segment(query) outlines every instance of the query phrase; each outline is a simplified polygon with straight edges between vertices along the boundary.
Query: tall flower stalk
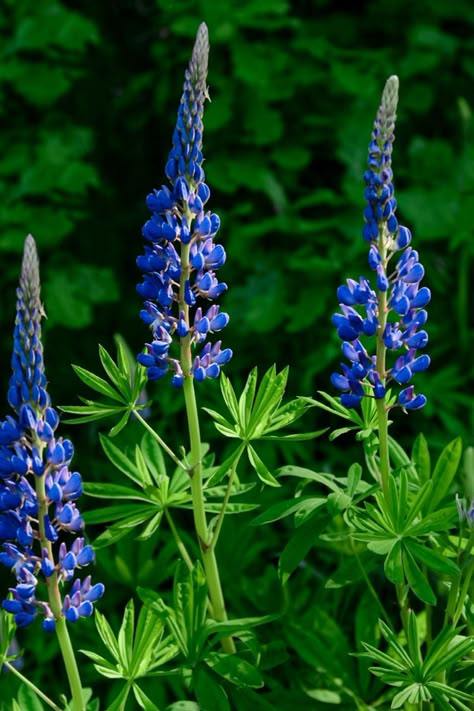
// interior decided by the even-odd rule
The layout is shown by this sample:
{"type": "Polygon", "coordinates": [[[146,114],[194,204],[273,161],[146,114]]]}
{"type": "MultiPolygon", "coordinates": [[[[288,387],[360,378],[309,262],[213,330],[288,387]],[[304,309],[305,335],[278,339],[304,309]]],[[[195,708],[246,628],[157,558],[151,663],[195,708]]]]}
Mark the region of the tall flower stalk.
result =
{"type": "Polygon", "coordinates": [[[398,77],[392,76],[387,80],[375,121],[369,146],[368,169],[364,175],[366,185],[363,238],[369,245],[368,263],[375,276],[375,290],[367,278],[362,277],[357,281],[350,279],[337,290],[341,311],[333,316],[333,322],[342,341],[342,352],[351,365],[342,364],[342,373],[334,373],[331,378],[333,385],[342,392],[341,403],[348,408],[358,407],[364,397],[375,397],[378,420],[380,468],[381,482],[385,497],[389,496],[388,484],[390,472],[388,444],[387,387],[402,385],[396,403],[406,411],[419,409],[426,404],[425,395],[415,393],[411,380],[415,374],[428,368],[431,358],[426,354],[417,352],[428,344],[428,335],[423,328],[428,316],[425,308],[431,297],[429,288],[419,286],[425,272],[416,252],[410,245],[412,235],[407,228],[399,224],[395,214],[397,206],[392,179],[391,157],[398,98],[398,77]]]}
{"type": "Polygon", "coordinates": [[[69,469],[74,450],[71,442],[55,435],[59,420],[57,412],[52,408],[46,384],[41,336],[41,319],[44,315],[40,297],[39,263],[34,238],[28,235],[25,244],[17,301],[11,376],[8,400],[15,413],[0,423],[0,538],[3,542],[0,562],[11,569],[18,583],[10,590],[11,596],[2,602],[3,609],[14,615],[17,626],[25,628],[41,616],[45,632],[56,632],[67,673],[72,695],[74,711],[81,711],[84,706],[80,677],[66,623],[92,615],[94,602],[102,596],[105,587],[100,583],[92,586],[90,575],[83,580],[76,576],[78,570],[89,565],[94,559],[93,549],[80,535],[84,523],[76,504],[82,492],[81,474],[69,469]],[[37,596],[42,581],[47,591],[47,600],[37,596]],[[62,587],[74,579],[69,590],[63,597],[62,587]],[[70,544],[60,540],[65,535],[74,537],[70,544]]]}
{"type": "MultiPolygon", "coordinates": [[[[183,389],[187,416],[190,444],[188,470],[191,481],[194,523],[206,575],[213,616],[219,621],[225,621],[227,617],[214,548],[210,541],[204,505],[201,453],[202,447],[194,382],[219,377],[220,369],[232,358],[232,350],[221,348],[221,341],[211,342],[208,337],[226,327],[230,317],[214,302],[228,287],[217,280],[216,271],[225,263],[225,248],[213,242],[220,225],[219,217],[204,208],[211,194],[202,167],[203,108],[207,93],[206,84],[209,48],[208,30],[204,23],[199,26],[189,66],[187,70],[171,149],[165,171],[172,187],[163,186],[147,196],[147,206],[153,214],[143,227],[142,233],[147,242],[144,254],[136,260],[143,273],[143,282],[136,288],[145,301],[141,316],[151,330],[152,338],[137,360],[146,367],[149,380],[161,379],[171,372],[173,386],[183,389]]],[[[236,651],[230,638],[222,642],[227,652],[236,651]]]]}

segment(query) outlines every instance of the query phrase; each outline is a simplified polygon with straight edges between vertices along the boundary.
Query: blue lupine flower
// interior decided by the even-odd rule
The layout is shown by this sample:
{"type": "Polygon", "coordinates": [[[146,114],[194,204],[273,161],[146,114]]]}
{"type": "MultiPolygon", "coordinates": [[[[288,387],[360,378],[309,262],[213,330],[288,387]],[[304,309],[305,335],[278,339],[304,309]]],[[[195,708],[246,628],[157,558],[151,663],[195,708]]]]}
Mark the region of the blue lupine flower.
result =
{"type": "Polygon", "coordinates": [[[220,350],[221,341],[213,345],[207,343],[193,361],[189,372],[184,372],[179,358],[172,355],[174,334],[188,345],[204,344],[210,334],[221,331],[228,323],[230,317],[215,304],[207,308],[203,305],[196,306],[198,301],[215,301],[227,288],[227,284],[217,281],[216,272],[225,262],[226,256],[224,248],[213,241],[220,226],[219,216],[204,209],[210,195],[202,165],[203,106],[208,93],[206,84],[209,44],[207,26],[203,23],[199,27],[189,67],[185,74],[185,81],[170,153],[165,172],[171,183],[171,188],[164,186],[148,195],[146,202],[153,216],[143,226],[142,233],[147,242],[144,255],[138,257],[137,264],[143,273],[143,282],[136,287],[145,302],[140,318],[151,328],[152,340],[146,346],[146,352],[138,356],[139,362],[146,367],[149,380],[161,379],[170,369],[173,373],[172,384],[179,388],[186,377],[192,376],[198,381],[219,376],[221,366],[228,362],[232,355],[231,349],[220,350]],[[193,318],[189,311],[197,306],[193,318]]]}
{"type": "Polygon", "coordinates": [[[391,157],[398,96],[398,78],[394,76],[388,79],[376,117],[369,147],[368,169],[364,175],[366,186],[363,237],[370,244],[368,260],[369,266],[375,273],[376,291],[364,276],[357,281],[350,279],[338,289],[337,293],[342,313],[333,314],[333,322],[342,341],[342,352],[352,365],[342,364],[342,374],[336,373],[331,376],[332,385],[342,392],[341,403],[348,408],[357,407],[365,395],[369,394],[378,399],[385,398],[387,383],[393,382],[407,386],[398,394],[398,404],[407,410],[420,409],[427,401],[423,394],[415,394],[413,385],[408,385],[414,374],[427,369],[430,363],[429,355],[417,353],[428,344],[428,336],[423,327],[427,319],[426,307],[431,295],[428,287],[419,287],[425,273],[417,252],[410,246],[411,236],[409,229],[399,224],[395,214],[397,206],[392,181],[391,157]],[[382,346],[381,351],[400,352],[390,369],[385,366],[385,358],[378,364],[376,355],[370,355],[365,344],[373,335],[382,346]],[[392,272],[388,271],[389,261],[403,249],[392,272]]]}
{"type": "MultiPolygon", "coordinates": [[[[82,482],[80,474],[69,469],[74,450],[71,442],[55,435],[59,420],[57,412],[51,407],[46,385],[41,339],[41,318],[44,314],[40,299],[39,265],[34,239],[30,236],[26,239],[19,287],[14,335],[13,370],[8,396],[9,402],[15,411],[16,417],[8,416],[0,425],[0,539],[3,543],[0,555],[0,563],[11,569],[17,580],[17,587],[10,588],[11,598],[3,601],[2,608],[14,615],[17,626],[28,626],[41,612],[44,630],[51,631],[55,624],[54,615],[48,603],[36,597],[39,576],[53,580],[53,585],[70,580],[76,570],[94,561],[92,546],[85,544],[83,537],[75,538],[67,550],[65,542],[61,542],[56,553],[55,548],[63,532],[76,533],[83,529],[83,521],[75,503],[82,493],[82,482]],[[37,489],[41,478],[46,502],[40,506],[37,489]]],[[[64,599],[61,614],[69,620],[70,601],[68,594],[64,599]]],[[[89,600],[86,612],[91,615],[93,600],[89,600]]],[[[103,593],[104,588],[100,583],[96,590],[103,593]]],[[[78,616],[85,613],[83,608],[78,607],[78,616]]]]}

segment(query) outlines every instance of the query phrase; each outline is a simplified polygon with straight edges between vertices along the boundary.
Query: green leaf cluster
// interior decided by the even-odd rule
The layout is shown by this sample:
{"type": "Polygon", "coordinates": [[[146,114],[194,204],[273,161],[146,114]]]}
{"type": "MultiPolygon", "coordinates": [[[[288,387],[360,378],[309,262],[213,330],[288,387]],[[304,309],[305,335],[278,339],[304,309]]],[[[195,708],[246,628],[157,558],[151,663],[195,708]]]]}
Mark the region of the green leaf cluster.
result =
{"type": "Polygon", "coordinates": [[[376,662],[377,666],[372,666],[370,670],[387,684],[397,688],[397,692],[392,694],[391,709],[407,708],[407,704],[420,704],[424,702],[434,702],[441,711],[449,711],[454,708],[467,711],[471,708],[472,695],[463,691],[444,681],[440,681],[440,676],[455,674],[456,668],[470,663],[463,661],[474,648],[474,638],[461,635],[459,630],[447,627],[441,631],[433,641],[427,654],[423,658],[416,614],[411,609],[408,616],[408,636],[406,648],[402,645],[390,628],[381,619],[379,623],[383,636],[389,646],[389,653],[381,651],[369,644],[364,643],[365,652],[360,655],[376,662]]]}
{"type": "Polygon", "coordinates": [[[250,373],[241,394],[238,399],[228,378],[223,373],[220,381],[222,396],[228,411],[228,418],[209,408],[203,408],[212,418],[218,432],[228,438],[241,440],[241,444],[237,446],[231,454],[212,477],[211,482],[215,484],[222,479],[231,467],[235,466],[244,451],[246,451],[249,463],[261,481],[270,486],[279,486],[278,482],[258,454],[253,445],[252,441],[300,441],[309,440],[321,435],[326,429],[313,432],[283,435],[274,434],[285,427],[292,424],[302,417],[310,406],[306,398],[297,398],[281,406],[288,379],[288,367],[278,373],[273,365],[263,376],[258,387],[258,369],[254,368],[250,373]]]}

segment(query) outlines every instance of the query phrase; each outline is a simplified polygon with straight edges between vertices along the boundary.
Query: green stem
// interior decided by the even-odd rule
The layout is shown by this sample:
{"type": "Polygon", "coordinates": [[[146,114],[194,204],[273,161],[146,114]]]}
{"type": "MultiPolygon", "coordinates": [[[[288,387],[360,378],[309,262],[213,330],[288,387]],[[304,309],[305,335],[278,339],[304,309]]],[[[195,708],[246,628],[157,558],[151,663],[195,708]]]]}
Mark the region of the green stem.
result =
{"type": "Polygon", "coordinates": [[[83,701],[82,686],[78,668],[73,648],[67,627],[66,621],[64,617],[60,617],[56,622],[56,632],[64,662],[69,682],[72,695],[72,703],[74,711],[85,711],[85,706],[83,701]]]}
{"type": "MultiPolygon", "coordinates": [[[[191,372],[192,362],[190,334],[180,341],[180,362],[184,375],[183,389],[185,401],[190,443],[190,453],[189,474],[191,478],[191,488],[194,522],[196,532],[198,539],[205,572],[209,595],[215,619],[220,622],[228,620],[214,548],[209,545],[209,537],[204,502],[201,455],[201,440],[199,419],[194,387],[194,379],[191,372]]],[[[179,296],[179,307],[184,316],[186,323],[189,324],[189,307],[185,299],[185,286],[190,276],[190,244],[181,244],[181,270],[179,296]]],[[[222,649],[227,653],[233,654],[236,650],[232,637],[226,637],[221,640],[222,649]]],[[[188,210],[186,216],[190,225],[192,216],[188,210]]]]}
{"type": "MultiPolygon", "coordinates": [[[[191,464],[190,471],[194,521],[199,543],[205,571],[209,595],[216,620],[222,622],[228,620],[227,616],[217,563],[213,547],[210,547],[208,539],[208,529],[205,512],[202,479],[201,452],[200,430],[194,388],[193,378],[187,376],[183,385],[189,429],[191,449],[191,464]]],[[[221,640],[222,647],[225,652],[232,654],[236,651],[234,643],[231,637],[226,637],[221,640]]]]}
{"type": "Polygon", "coordinates": [[[5,660],[4,665],[9,671],[15,675],[27,686],[40,698],[49,706],[56,711],[61,711],[61,708],[57,705],[47,696],[32,682],[20,672],[9,662],[5,660]]]}
{"type": "MultiPolygon", "coordinates": [[[[55,629],[69,682],[72,698],[73,711],[84,711],[85,707],[83,701],[82,686],[75,656],[65,619],[62,613],[62,601],[59,586],[58,576],[55,571],[51,576],[47,577],[46,581],[49,604],[55,619],[55,629]]],[[[51,542],[46,537],[44,520],[48,512],[48,502],[45,491],[45,475],[35,477],[35,482],[38,504],[39,538],[41,549],[47,549],[50,561],[54,560],[51,542]]],[[[44,447],[44,443],[37,442],[40,455],[44,447]]]]}
{"type": "Polygon", "coordinates": [[[134,414],[136,418],[148,431],[173,460],[177,465],[184,470],[186,470],[186,467],[183,463],[177,456],[168,446],[164,441],[140,414],[138,411],[134,410],[134,414]]]}
{"type": "Polygon", "coordinates": [[[166,509],[165,507],[164,512],[177,547],[186,565],[191,572],[194,567],[193,561],[190,557],[184,544],[175,525],[172,517],[167,507],[166,509]]]}
{"type": "Polygon", "coordinates": [[[389,505],[389,499],[390,495],[389,488],[390,466],[388,439],[388,421],[385,398],[380,399],[376,399],[376,403],[378,419],[379,447],[379,463],[382,489],[386,503],[389,505]]]}

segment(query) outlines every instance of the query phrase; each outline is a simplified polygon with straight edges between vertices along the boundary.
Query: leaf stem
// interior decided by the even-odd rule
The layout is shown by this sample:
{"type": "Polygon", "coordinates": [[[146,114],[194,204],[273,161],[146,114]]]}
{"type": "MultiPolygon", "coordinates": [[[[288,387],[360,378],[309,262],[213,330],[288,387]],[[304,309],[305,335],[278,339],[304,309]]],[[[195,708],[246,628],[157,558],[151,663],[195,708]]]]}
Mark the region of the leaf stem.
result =
{"type": "Polygon", "coordinates": [[[193,561],[189,555],[182,539],[180,536],[170,512],[168,508],[164,507],[164,512],[177,547],[189,571],[192,571],[194,567],[193,561]]]}
{"type": "Polygon", "coordinates": [[[32,682],[14,667],[14,665],[5,660],[4,665],[9,671],[15,675],[27,686],[40,698],[49,706],[56,711],[61,711],[61,708],[56,704],[47,696],[32,682]]]}
{"type": "Polygon", "coordinates": [[[177,466],[186,471],[187,471],[187,467],[185,465],[170,448],[158,434],[140,414],[137,410],[133,410],[134,415],[139,422],[140,422],[167,453],[170,457],[177,465],[177,466]]]}

